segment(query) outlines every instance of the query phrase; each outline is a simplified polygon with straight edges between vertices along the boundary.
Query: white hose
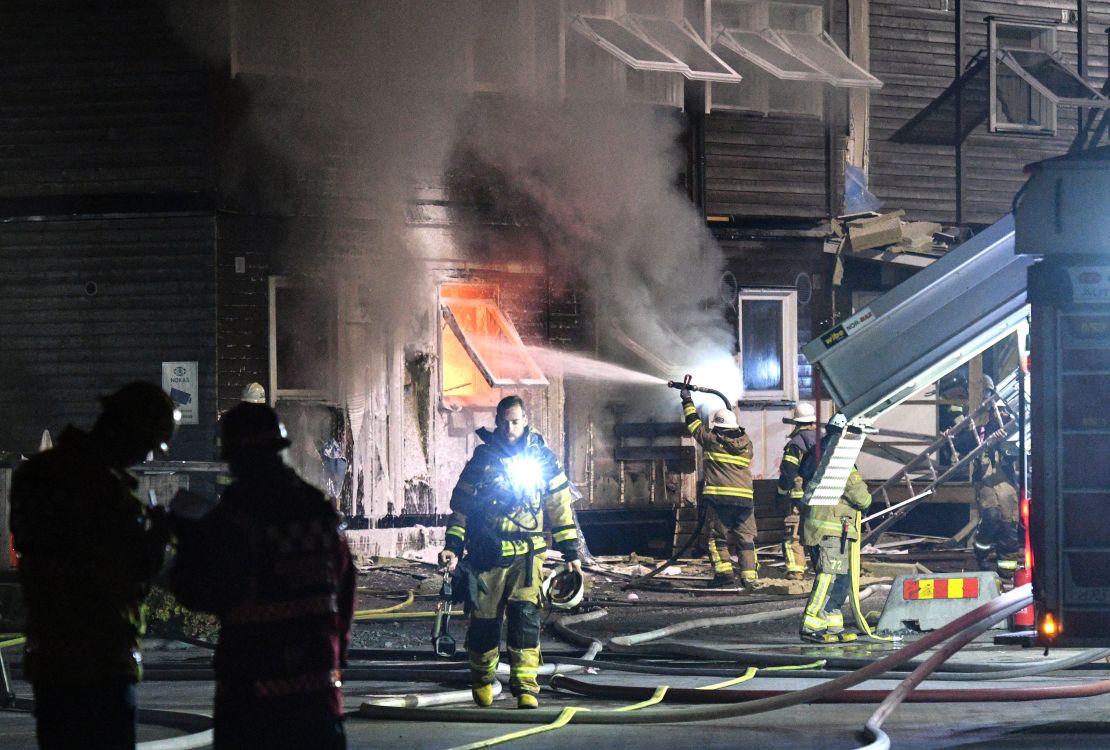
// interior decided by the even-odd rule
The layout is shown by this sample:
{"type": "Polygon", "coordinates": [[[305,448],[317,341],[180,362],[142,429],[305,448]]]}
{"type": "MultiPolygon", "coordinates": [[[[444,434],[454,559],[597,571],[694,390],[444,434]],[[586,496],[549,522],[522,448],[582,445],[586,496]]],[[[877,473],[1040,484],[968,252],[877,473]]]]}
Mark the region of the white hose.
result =
{"type": "MultiPolygon", "coordinates": [[[[472,700],[471,689],[422,694],[410,694],[372,697],[362,702],[362,705],[402,707],[409,708],[447,705],[459,703],[467,703],[472,700]]],[[[492,686],[494,699],[502,694],[502,686],[500,682],[494,682],[492,686]]]]}

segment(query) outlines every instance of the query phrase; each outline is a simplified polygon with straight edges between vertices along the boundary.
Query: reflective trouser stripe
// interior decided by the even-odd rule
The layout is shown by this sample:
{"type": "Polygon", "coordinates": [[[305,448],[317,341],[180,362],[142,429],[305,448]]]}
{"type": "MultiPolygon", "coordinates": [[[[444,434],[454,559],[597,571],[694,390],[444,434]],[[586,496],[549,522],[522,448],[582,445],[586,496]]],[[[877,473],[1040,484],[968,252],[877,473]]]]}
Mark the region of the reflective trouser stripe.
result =
{"type": "Polygon", "coordinates": [[[539,648],[508,649],[510,658],[510,690],[515,695],[523,693],[539,694],[539,687],[537,679],[538,671],[542,661],[539,648]]]}
{"type": "Polygon", "coordinates": [[[783,460],[792,464],[796,466],[800,466],[800,459],[797,457],[790,454],[784,454],[783,460]]]}
{"type": "Polygon", "coordinates": [[[468,651],[472,685],[492,684],[495,679],[495,674],[499,659],[499,648],[494,648],[488,651],[482,652],[468,651]]]}
{"type": "Polygon", "coordinates": [[[714,568],[715,573],[732,575],[733,571],[733,567],[727,551],[727,544],[724,545],[725,549],[725,556],[722,556],[718,546],[718,541],[711,538],[708,541],[709,556],[714,568]]]}
{"type": "Polygon", "coordinates": [[[746,569],[741,571],[741,575],[742,579],[747,580],[754,581],[758,578],[756,570],[750,570],[746,569]]]}
{"type": "Polygon", "coordinates": [[[840,611],[834,611],[830,612],[826,612],[825,615],[828,630],[832,632],[838,632],[844,629],[844,622],[843,613],[840,611]]]}
{"type": "Polygon", "coordinates": [[[827,629],[827,619],[824,608],[827,601],[830,588],[835,576],[827,573],[820,573],[816,576],[812,591],[804,613],[803,624],[803,630],[814,632],[820,632],[827,629]]]}
{"type": "Polygon", "coordinates": [[[784,536],[782,544],[783,553],[785,560],[787,572],[794,572],[803,573],[805,570],[805,561],[804,557],[800,558],[796,551],[802,553],[797,536],[797,521],[788,521],[784,527],[784,536]]]}

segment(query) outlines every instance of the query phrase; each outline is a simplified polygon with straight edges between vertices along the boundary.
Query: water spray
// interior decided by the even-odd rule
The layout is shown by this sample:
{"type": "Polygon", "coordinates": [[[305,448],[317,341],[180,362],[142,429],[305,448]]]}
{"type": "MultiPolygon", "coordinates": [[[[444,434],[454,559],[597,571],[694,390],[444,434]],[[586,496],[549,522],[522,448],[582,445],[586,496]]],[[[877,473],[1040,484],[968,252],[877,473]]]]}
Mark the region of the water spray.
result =
{"type": "Polygon", "coordinates": [[[710,388],[696,385],[691,382],[692,376],[687,373],[682,381],[668,381],[667,386],[674,389],[700,392],[713,394],[719,397],[725,403],[725,408],[731,411],[733,407],[731,403],[720,391],[710,388]]]}

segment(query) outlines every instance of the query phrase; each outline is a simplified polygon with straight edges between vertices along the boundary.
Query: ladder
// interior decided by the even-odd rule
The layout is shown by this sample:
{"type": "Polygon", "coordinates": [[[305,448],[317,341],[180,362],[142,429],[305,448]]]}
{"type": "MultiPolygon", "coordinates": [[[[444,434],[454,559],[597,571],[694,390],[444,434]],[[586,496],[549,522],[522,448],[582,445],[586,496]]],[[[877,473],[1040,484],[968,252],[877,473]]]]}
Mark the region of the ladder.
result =
{"type": "Polygon", "coordinates": [[[870,543],[942,484],[953,479],[968,477],[972,462],[1016,433],[1018,428],[1019,380],[1016,371],[1001,382],[994,392],[973,412],[939,435],[937,439],[872,493],[873,500],[882,500],[888,508],[893,506],[888,491],[899,484],[909,491],[910,502],[905,501],[863,536],[862,544],[870,543]],[[972,434],[976,446],[962,455],[956,450],[956,439],[964,432],[972,434]],[[946,448],[959,459],[951,465],[941,465],[937,455],[946,448]],[[984,417],[989,421],[985,423],[994,428],[989,434],[980,435],[978,424],[984,417]]]}

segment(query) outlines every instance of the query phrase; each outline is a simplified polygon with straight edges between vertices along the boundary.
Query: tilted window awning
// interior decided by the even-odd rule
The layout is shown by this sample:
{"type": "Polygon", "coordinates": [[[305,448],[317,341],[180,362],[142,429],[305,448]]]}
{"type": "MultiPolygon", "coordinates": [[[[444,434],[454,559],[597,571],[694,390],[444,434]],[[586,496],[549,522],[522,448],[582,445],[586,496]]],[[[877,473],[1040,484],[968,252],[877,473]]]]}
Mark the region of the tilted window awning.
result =
{"type": "Polygon", "coordinates": [[[814,33],[797,31],[786,31],[768,30],[773,38],[779,41],[790,51],[814,68],[827,74],[831,85],[843,88],[860,88],[877,89],[882,87],[882,82],[855,63],[839,48],[827,32],[822,31],[814,33]]]}
{"type": "Polygon", "coordinates": [[[773,33],[767,29],[756,31],[741,29],[726,29],[722,27],[717,30],[713,48],[727,63],[730,56],[735,55],[757,66],[780,80],[813,81],[832,83],[832,76],[816,68],[799,57],[781,42],[777,41],[773,33]]]}
{"type": "Polygon", "coordinates": [[[549,382],[527,349],[513,325],[493,300],[449,297],[441,297],[442,312],[445,321],[490,387],[514,387],[547,386],[549,382]]]}
{"type": "Polygon", "coordinates": [[[570,27],[631,68],[638,70],[681,73],[687,79],[731,83],[738,82],[743,78],[709,48],[685,20],[678,21],[660,17],[631,15],[618,19],[600,16],[577,15],[570,21],[570,27]]]}
{"type": "Polygon", "coordinates": [[[1110,101],[1087,83],[1076,73],[1062,63],[1050,53],[1040,50],[1004,48],[997,51],[999,60],[1038,92],[1055,104],[1073,105],[1094,108],[1110,108],[1110,101]]]}

